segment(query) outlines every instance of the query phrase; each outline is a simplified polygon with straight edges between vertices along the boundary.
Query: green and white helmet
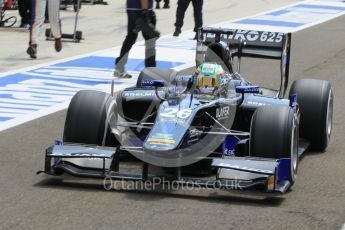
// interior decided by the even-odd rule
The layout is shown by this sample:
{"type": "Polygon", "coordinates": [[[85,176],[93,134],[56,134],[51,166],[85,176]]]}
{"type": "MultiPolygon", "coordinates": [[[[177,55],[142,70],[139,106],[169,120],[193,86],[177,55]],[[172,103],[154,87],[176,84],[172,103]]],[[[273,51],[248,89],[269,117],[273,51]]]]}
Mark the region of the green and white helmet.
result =
{"type": "Polygon", "coordinates": [[[221,65],[214,63],[203,63],[198,67],[196,71],[197,79],[197,86],[199,89],[201,93],[211,94],[215,89],[219,88],[222,84],[222,80],[224,73],[224,71],[221,65]]]}

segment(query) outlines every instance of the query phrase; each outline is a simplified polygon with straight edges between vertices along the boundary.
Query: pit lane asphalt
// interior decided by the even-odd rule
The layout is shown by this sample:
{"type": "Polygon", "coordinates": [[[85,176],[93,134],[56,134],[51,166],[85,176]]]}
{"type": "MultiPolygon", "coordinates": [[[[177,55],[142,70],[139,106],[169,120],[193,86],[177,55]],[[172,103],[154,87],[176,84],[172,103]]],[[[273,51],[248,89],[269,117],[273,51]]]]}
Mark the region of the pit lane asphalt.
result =
{"type": "MultiPolygon", "coordinates": [[[[58,180],[35,175],[35,172],[43,167],[43,155],[45,147],[49,146],[55,138],[61,136],[64,122],[65,110],[10,129],[0,133],[0,144],[1,148],[0,163],[0,229],[175,229],[340,229],[345,221],[345,189],[344,180],[345,170],[343,166],[345,161],[344,141],[345,133],[345,80],[345,32],[344,28],[345,16],[297,33],[293,35],[291,74],[291,79],[308,78],[328,79],[332,83],[334,92],[334,115],[332,141],[326,153],[310,152],[305,155],[300,163],[297,182],[291,190],[281,198],[256,198],[213,191],[182,192],[178,194],[143,192],[121,192],[104,190],[101,182],[89,184],[84,182],[68,180],[65,184],[58,180]]],[[[260,73],[258,77],[265,85],[276,79],[269,74],[271,67],[250,61],[251,66],[255,71],[243,66],[243,74],[260,73]]],[[[16,52],[26,58],[23,54],[24,46],[7,56],[14,58],[16,52]]],[[[105,42],[108,47],[120,44],[122,37],[114,45],[112,40],[105,42]]],[[[33,65],[24,61],[11,68],[33,65]]],[[[260,7],[267,7],[268,1],[257,1],[260,7]]],[[[105,6],[91,6],[88,10],[97,9],[105,6]]],[[[220,22],[228,19],[222,13],[220,22]]],[[[238,2],[232,4],[235,8],[242,4],[238,2]]],[[[75,54],[82,51],[78,47],[75,54]]],[[[214,18],[210,22],[218,22],[214,18]]],[[[52,59],[61,57],[46,57],[52,59]]],[[[272,9],[278,7],[272,5],[272,9]]],[[[175,10],[176,4],[171,11],[175,10]]],[[[95,49],[100,47],[91,46],[95,49]]],[[[39,60],[32,63],[44,61],[39,60]]]]}

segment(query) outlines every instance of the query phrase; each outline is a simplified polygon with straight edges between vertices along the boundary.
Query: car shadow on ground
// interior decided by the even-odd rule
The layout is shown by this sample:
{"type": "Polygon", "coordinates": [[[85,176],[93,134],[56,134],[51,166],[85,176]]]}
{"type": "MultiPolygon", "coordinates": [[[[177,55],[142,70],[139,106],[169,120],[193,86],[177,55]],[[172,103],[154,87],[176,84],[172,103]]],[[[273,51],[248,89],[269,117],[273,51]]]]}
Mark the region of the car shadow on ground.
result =
{"type": "Polygon", "coordinates": [[[285,199],[283,196],[266,194],[260,193],[261,192],[246,194],[247,193],[241,194],[241,191],[228,191],[217,189],[187,190],[187,191],[179,189],[164,189],[157,186],[153,189],[143,189],[131,188],[133,189],[125,188],[113,188],[107,189],[104,187],[103,180],[81,180],[77,179],[67,180],[59,177],[55,178],[45,177],[37,183],[33,185],[34,187],[58,190],[90,191],[109,193],[111,192],[125,194],[125,196],[128,200],[137,201],[158,201],[171,198],[194,200],[199,202],[216,203],[227,203],[233,205],[261,206],[268,207],[279,207],[285,199]]]}

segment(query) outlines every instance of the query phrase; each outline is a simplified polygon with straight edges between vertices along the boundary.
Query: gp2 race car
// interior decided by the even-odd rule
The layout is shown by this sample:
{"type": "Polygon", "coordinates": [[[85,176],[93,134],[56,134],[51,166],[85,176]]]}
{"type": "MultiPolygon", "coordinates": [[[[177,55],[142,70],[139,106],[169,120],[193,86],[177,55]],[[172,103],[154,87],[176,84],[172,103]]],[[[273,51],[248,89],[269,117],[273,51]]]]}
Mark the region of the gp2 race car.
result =
{"type": "Polygon", "coordinates": [[[325,151],[330,141],[332,126],[333,96],[331,84],[327,81],[312,79],[303,79],[294,81],[291,86],[288,99],[284,99],[288,84],[291,38],[291,34],[271,32],[207,28],[202,28],[198,34],[196,57],[197,67],[194,74],[185,76],[178,75],[173,69],[146,68],[139,75],[136,86],[120,91],[116,97],[111,94],[89,90],[78,92],[71,101],[67,113],[62,142],[58,142],[46,149],[44,170],[39,172],[59,176],[65,173],[77,177],[104,178],[123,181],[158,181],[162,183],[174,182],[179,185],[195,185],[199,187],[239,190],[261,191],[273,194],[283,194],[295,183],[300,155],[308,148],[317,151],[325,151]],[[280,90],[261,88],[246,81],[240,73],[241,57],[266,58],[279,60],[281,67],[280,90]],[[121,165],[128,161],[129,155],[142,162],[140,172],[123,172],[121,165]],[[157,174],[153,168],[161,169],[157,174]],[[237,69],[233,60],[237,59],[237,69]]]}

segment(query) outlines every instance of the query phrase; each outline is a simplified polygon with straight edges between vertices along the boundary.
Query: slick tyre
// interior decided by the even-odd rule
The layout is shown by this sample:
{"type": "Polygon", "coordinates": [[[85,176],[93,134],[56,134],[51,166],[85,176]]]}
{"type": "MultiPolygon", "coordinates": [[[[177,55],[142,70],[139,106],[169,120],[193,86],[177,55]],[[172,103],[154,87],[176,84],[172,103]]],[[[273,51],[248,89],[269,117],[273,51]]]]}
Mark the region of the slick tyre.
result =
{"type": "Polygon", "coordinates": [[[136,86],[138,87],[142,87],[142,82],[144,79],[147,80],[164,80],[166,86],[167,85],[168,85],[174,81],[176,77],[177,73],[175,70],[170,69],[166,69],[154,67],[148,67],[143,70],[138,77],[136,86]]]}
{"type": "Polygon", "coordinates": [[[115,104],[111,95],[101,92],[89,90],[82,91],[79,91],[72,99],[68,108],[65,123],[63,137],[63,141],[66,142],[80,143],[103,146],[116,146],[116,139],[111,133],[107,118],[111,116],[115,111],[115,104]]]}
{"type": "Polygon", "coordinates": [[[299,138],[298,127],[298,122],[295,117],[293,109],[287,106],[265,106],[257,108],[252,117],[250,132],[250,156],[264,158],[272,158],[276,159],[283,158],[290,158],[291,160],[290,181],[292,185],[295,181],[298,167],[298,142],[299,138]]]}
{"type": "Polygon", "coordinates": [[[290,91],[290,96],[296,94],[297,96],[297,101],[300,112],[300,136],[310,141],[310,149],[317,151],[325,151],[330,141],[332,129],[333,111],[333,96],[331,84],[327,81],[314,79],[301,79],[293,82],[290,91]]]}

